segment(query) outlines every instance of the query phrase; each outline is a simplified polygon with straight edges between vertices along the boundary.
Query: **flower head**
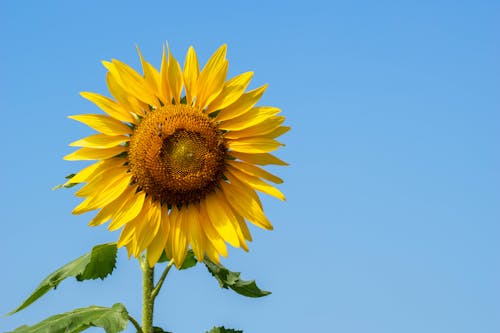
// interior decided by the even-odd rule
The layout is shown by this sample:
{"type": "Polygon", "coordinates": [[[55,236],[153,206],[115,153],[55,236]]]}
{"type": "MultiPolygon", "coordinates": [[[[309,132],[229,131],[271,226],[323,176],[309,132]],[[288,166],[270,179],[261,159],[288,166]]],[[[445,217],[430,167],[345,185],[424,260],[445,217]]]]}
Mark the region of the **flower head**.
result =
{"type": "Polygon", "coordinates": [[[87,183],[75,193],[84,199],[73,211],[74,215],[99,210],[89,225],[96,226],[109,221],[108,230],[122,229],[118,244],[127,248],[129,255],[138,256],[146,250],[148,262],[152,266],[157,262],[163,251],[180,267],[190,247],[199,261],[206,256],[219,263],[219,255],[227,256],[226,243],[248,251],[247,241],[252,240],[246,221],[265,229],[273,229],[265,214],[256,190],[284,200],[284,195],[267,181],[279,184],[282,180],[258,166],[287,164],[269,153],[283,145],[275,139],[290,129],[282,125],[285,119],[278,108],[266,106],[255,106],[268,85],[246,91],[254,73],[246,72],[226,81],[228,63],[224,44],[210,58],[200,72],[196,53],[192,47],[188,49],[183,70],[171,53],[164,50],[160,71],[144,60],[139,50],[143,75],[118,60],[103,63],[108,70],[106,83],[113,98],[83,91],[82,96],[98,105],[107,114],[83,114],[69,117],[87,125],[99,133],[69,144],[81,148],[66,156],[65,160],[98,160],[69,179],[69,183],[87,183]]]}

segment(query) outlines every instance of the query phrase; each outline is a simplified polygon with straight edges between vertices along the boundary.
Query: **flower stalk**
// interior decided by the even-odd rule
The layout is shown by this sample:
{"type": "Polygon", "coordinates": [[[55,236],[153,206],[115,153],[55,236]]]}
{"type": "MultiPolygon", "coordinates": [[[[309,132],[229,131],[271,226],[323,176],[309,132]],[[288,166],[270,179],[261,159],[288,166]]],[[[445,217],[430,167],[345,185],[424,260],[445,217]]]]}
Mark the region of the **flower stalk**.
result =
{"type": "Polygon", "coordinates": [[[140,264],[143,275],[143,293],[142,316],[142,329],[143,333],[153,333],[153,323],[154,301],[153,293],[154,283],[154,267],[150,267],[145,256],[143,256],[140,264]]]}

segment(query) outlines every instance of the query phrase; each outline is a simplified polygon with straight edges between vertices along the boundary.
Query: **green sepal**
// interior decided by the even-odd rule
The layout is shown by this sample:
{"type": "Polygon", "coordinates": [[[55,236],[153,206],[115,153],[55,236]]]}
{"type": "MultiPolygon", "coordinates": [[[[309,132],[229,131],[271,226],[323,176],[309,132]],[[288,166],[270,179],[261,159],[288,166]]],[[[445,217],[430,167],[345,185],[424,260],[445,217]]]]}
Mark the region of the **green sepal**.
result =
{"type": "Polygon", "coordinates": [[[56,289],[60,282],[69,277],[74,277],[79,281],[94,279],[98,278],[103,279],[111,273],[115,267],[116,261],[117,247],[116,243],[108,243],[95,246],[90,252],[63,266],[46,277],[29,297],[17,308],[7,315],[11,315],[25,308],[30,305],[45,294],[51,289],[56,289]]]}
{"type": "Polygon", "coordinates": [[[153,326],[153,333],[173,333],[169,331],[166,331],[162,328],[161,327],[153,326]]]}
{"type": "Polygon", "coordinates": [[[183,270],[188,269],[195,266],[197,263],[193,250],[189,249],[187,254],[185,259],[184,259],[183,263],[180,268],[180,270],[183,270]]]}
{"type": "Polygon", "coordinates": [[[52,190],[56,190],[62,188],[70,188],[75,186],[79,184],[80,183],[73,183],[69,182],[70,179],[74,177],[77,174],[73,173],[66,176],[65,175],[65,179],[69,180],[66,182],[64,183],[53,187],[52,190]]]}
{"type": "Polygon", "coordinates": [[[240,279],[240,272],[233,272],[224,267],[213,262],[207,258],[203,259],[205,264],[210,273],[214,276],[219,283],[221,287],[226,289],[230,288],[237,293],[244,296],[256,298],[266,296],[272,293],[271,292],[262,290],[257,286],[255,280],[251,280],[247,281],[240,279]]]}
{"type": "Polygon", "coordinates": [[[106,307],[94,306],[76,309],[65,313],[54,315],[32,326],[24,325],[19,327],[13,331],[8,333],[67,333],[80,332],[91,327],[99,327],[104,329],[108,333],[115,333],[123,331],[126,328],[128,319],[128,313],[124,305],[117,303],[110,308],[106,307]]]}
{"type": "MultiPolygon", "coordinates": [[[[188,251],[185,259],[179,270],[184,270],[192,267],[196,265],[197,261],[195,257],[194,252],[190,249],[188,251]]],[[[171,260],[171,258],[168,258],[165,252],[166,251],[163,251],[158,261],[158,263],[160,263],[167,262],[171,260]]]]}
{"type": "Polygon", "coordinates": [[[219,114],[221,110],[217,110],[209,114],[209,116],[212,120],[213,119],[219,114]]]}
{"type": "Polygon", "coordinates": [[[208,333],[243,333],[243,331],[241,330],[228,329],[223,326],[219,326],[221,327],[214,327],[209,331],[205,332],[208,333]]]}
{"type": "Polygon", "coordinates": [[[158,263],[161,263],[170,261],[170,258],[168,258],[165,251],[163,251],[159,259],[158,258],[158,263]]]}

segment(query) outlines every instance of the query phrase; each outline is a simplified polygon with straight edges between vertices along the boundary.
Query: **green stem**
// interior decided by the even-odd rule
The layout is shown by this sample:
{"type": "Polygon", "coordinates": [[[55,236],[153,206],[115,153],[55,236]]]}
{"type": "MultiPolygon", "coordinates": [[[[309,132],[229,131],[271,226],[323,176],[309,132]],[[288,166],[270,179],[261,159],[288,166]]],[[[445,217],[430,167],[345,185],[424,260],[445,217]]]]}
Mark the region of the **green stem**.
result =
{"type": "Polygon", "coordinates": [[[136,329],[137,333],[143,333],[143,331],[140,325],[132,316],[128,315],[128,317],[129,321],[133,324],[136,329]]]}
{"type": "Polygon", "coordinates": [[[159,292],[164,282],[167,275],[174,263],[173,258],[168,264],[165,269],[157,283],[152,292],[153,301],[155,299],[159,292]]]}
{"type": "Polygon", "coordinates": [[[152,293],[154,285],[154,267],[150,267],[145,256],[144,256],[140,262],[143,275],[143,293],[142,316],[142,329],[143,333],[153,333],[153,320],[154,302],[154,298],[152,293]]]}

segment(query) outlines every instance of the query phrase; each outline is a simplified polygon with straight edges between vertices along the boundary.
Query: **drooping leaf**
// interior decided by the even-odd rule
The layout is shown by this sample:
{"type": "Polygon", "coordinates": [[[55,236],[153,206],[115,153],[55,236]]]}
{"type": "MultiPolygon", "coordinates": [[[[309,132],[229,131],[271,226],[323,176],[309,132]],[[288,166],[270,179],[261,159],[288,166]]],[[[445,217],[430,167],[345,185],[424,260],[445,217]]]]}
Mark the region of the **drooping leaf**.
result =
{"type": "Polygon", "coordinates": [[[196,265],[197,261],[194,254],[193,250],[190,249],[188,252],[184,261],[180,268],[180,270],[182,270],[190,268],[196,265]]]}
{"type": "Polygon", "coordinates": [[[76,309],[65,313],[52,316],[32,326],[24,325],[9,333],[67,333],[80,332],[91,327],[99,327],[104,329],[108,333],[115,333],[123,331],[126,328],[128,319],[128,312],[122,304],[118,303],[109,308],[107,307],[93,306],[76,309]]]}
{"type": "Polygon", "coordinates": [[[214,327],[209,331],[205,332],[208,333],[243,333],[243,331],[241,330],[228,329],[223,326],[219,326],[221,327],[214,327]]]}
{"type": "Polygon", "coordinates": [[[173,333],[169,331],[166,331],[162,328],[161,327],[153,326],[153,333],[173,333]]]}
{"type": "Polygon", "coordinates": [[[222,288],[228,289],[229,288],[233,290],[237,293],[244,296],[256,298],[266,296],[272,293],[271,292],[262,290],[257,286],[255,280],[251,280],[247,281],[240,279],[240,272],[233,272],[224,267],[213,262],[207,258],[203,259],[205,264],[210,273],[216,278],[222,288]]]}
{"type": "Polygon", "coordinates": [[[7,315],[13,314],[25,308],[30,305],[46,293],[51,289],[56,289],[60,282],[69,277],[74,277],[79,281],[99,278],[104,279],[107,275],[111,274],[115,266],[117,249],[116,243],[109,243],[94,246],[92,251],[65,265],[47,276],[33,292],[20,306],[7,315]]]}

